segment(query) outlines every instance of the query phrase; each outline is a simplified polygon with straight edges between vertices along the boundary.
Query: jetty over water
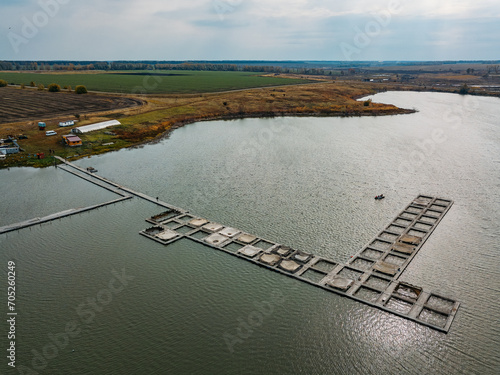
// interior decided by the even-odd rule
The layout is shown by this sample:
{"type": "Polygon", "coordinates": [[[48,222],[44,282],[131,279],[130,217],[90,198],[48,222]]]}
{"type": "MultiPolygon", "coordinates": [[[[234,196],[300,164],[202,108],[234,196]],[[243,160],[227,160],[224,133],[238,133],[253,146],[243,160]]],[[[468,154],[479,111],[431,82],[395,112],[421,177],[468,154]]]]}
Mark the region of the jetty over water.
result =
{"type": "Polygon", "coordinates": [[[315,286],[329,292],[349,298],[421,324],[445,333],[449,330],[461,303],[453,299],[408,283],[399,278],[454,203],[447,199],[424,195],[420,195],[412,201],[382,230],[345,263],[340,262],[293,248],[198,216],[159,200],[115,183],[68,162],[62,158],[56,157],[64,163],[64,170],[119,195],[119,199],[86,208],[69,210],[40,219],[38,218],[0,228],[0,234],[79,213],[135,197],[146,200],[163,207],[164,211],[146,220],[152,225],[139,233],[163,245],[168,245],[182,239],[189,239],[257,265],[315,286]]]}

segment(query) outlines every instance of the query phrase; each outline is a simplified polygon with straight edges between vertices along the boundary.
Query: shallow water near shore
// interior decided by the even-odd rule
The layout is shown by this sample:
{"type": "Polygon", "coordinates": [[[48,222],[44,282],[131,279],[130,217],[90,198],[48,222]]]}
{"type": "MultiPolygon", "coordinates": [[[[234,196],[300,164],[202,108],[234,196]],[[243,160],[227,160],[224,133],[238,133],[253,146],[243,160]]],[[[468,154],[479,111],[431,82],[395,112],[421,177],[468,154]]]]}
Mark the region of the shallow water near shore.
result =
{"type": "MultiPolygon", "coordinates": [[[[500,99],[436,93],[391,92],[374,95],[372,100],[419,110],[415,114],[383,117],[251,119],[195,123],[176,130],[163,142],[76,161],[81,167],[95,166],[104,177],[210,219],[277,242],[344,263],[377,233],[419,193],[453,199],[454,205],[400,279],[456,299],[462,303],[448,335],[277,274],[187,240],[165,247],[137,234],[150,225],[143,220],[162,211],[161,207],[134,198],[108,207],[0,236],[1,261],[5,271],[9,260],[16,261],[18,318],[16,364],[34,368],[39,374],[288,374],[428,374],[496,374],[500,372],[500,300],[499,220],[500,204],[500,99]],[[372,197],[384,192],[386,199],[377,202],[372,197]],[[100,301],[97,309],[91,306],[91,300],[100,301]]],[[[2,198],[1,226],[63,210],[111,200],[114,195],[56,168],[40,170],[14,168],[0,171],[2,198]]],[[[6,290],[1,289],[0,298],[6,302],[6,290]]],[[[4,361],[0,366],[11,374],[4,361]]]]}

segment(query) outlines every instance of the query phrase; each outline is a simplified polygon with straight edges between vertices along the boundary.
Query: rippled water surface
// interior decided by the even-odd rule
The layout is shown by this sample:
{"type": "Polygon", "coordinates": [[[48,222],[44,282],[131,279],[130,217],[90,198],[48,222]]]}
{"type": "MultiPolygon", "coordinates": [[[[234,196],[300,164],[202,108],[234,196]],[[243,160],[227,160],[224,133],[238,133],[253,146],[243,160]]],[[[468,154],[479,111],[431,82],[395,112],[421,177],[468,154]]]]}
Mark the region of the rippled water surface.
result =
{"type": "MultiPolygon", "coordinates": [[[[415,114],[389,117],[252,119],[198,123],[175,130],[170,138],[156,144],[77,161],[80,166],[94,166],[105,177],[208,218],[287,245],[344,262],[377,233],[420,192],[455,200],[454,205],[400,279],[457,299],[462,303],[448,335],[332,294],[184,239],[166,248],[137,234],[149,225],[143,219],[161,211],[156,205],[135,199],[43,225],[0,236],[2,268],[10,260],[16,260],[18,288],[17,365],[30,367],[42,374],[181,374],[500,374],[500,275],[499,244],[500,180],[500,99],[429,93],[388,93],[374,95],[373,100],[419,110],[415,114]],[[128,277],[123,285],[110,283],[123,269],[128,277]],[[69,328],[76,328],[66,341],[62,333],[69,328]],[[387,199],[375,202],[374,195],[384,193],[387,199]],[[90,303],[100,301],[95,309],[90,303]]],[[[1,225],[112,199],[114,195],[56,168],[42,170],[14,169],[0,171],[2,206],[1,225]]],[[[6,302],[6,291],[2,289],[0,299],[6,302]]]]}

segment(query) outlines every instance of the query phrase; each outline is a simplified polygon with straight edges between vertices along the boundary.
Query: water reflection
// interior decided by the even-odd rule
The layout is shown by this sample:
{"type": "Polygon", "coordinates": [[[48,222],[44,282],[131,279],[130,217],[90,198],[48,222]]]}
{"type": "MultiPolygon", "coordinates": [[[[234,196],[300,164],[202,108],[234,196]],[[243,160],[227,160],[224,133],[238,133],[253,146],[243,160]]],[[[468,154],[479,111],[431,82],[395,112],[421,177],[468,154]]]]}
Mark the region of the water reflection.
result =
{"type": "MultiPolygon", "coordinates": [[[[292,280],[185,240],[165,248],[136,234],[146,226],[144,219],[158,213],[157,207],[134,200],[55,223],[2,237],[2,260],[14,258],[23,265],[22,285],[25,326],[23,359],[51,332],[57,332],[71,314],[71,307],[95,293],[107,282],[110,266],[134,269],[137,282],[80,338],[78,364],[69,356],[60,356],[51,369],[56,373],[235,373],[337,373],[490,373],[500,365],[496,350],[500,343],[498,329],[490,323],[499,319],[498,285],[500,278],[498,225],[500,156],[498,99],[479,98],[477,108],[455,95],[419,93],[383,93],[373,98],[408,108],[416,107],[421,111],[413,115],[375,118],[309,118],[259,119],[195,124],[176,130],[168,140],[139,149],[122,151],[77,162],[82,166],[93,165],[105,177],[208,218],[308,252],[345,262],[395,216],[416,194],[425,193],[455,200],[454,206],[401,277],[404,281],[454,297],[463,303],[448,336],[409,321],[292,280]],[[254,303],[265,300],[276,287],[287,299],[233,354],[229,353],[223,337],[254,309],[254,303]],[[429,143],[435,129],[441,129],[446,141],[429,143]],[[388,198],[377,203],[372,197],[382,191],[388,198]],[[279,120],[276,135],[272,129],[279,120]]],[[[64,175],[66,185],[56,200],[48,187],[59,176],[54,169],[43,170],[47,177],[32,179],[21,170],[0,171],[5,202],[19,202],[19,190],[27,204],[7,204],[5,213],[24,218],[40,216],[40,209],[49,213],[100,199],[94,189],[73,176],[64,175]],[[74,203],[75,190],[82,201],[74,203]]]]}

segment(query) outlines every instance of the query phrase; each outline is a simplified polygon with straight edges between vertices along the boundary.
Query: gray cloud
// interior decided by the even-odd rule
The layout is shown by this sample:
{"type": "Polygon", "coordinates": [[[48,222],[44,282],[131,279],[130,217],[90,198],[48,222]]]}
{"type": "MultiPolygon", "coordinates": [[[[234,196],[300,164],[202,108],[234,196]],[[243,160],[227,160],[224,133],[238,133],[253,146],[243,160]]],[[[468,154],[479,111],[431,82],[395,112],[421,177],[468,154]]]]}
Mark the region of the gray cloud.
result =
{"type": "MultiPolygon", "coordinates": [[[[437,3],[433,0],[422,0],[418,2],[403,0],[374,1],[370,0],[332,1],[310,0],[171,0],[167,2],[158,0],[88,0],[84,2],[70,0],[66,5],[60,4],[56,13],[48,16],[48,23],[36,28],[37,32],[28,38],[23,35],[27,22],[34,22],[34,17],[45,9],[35,0],[4,0],[0,5],[0,14],[10,22],[0,25],[0,59],[86,59],[90,60],[131,59],[296,59],[337,60],[345,58],[340,47],[342,43],[352,45],[357,34],[373,24],[377,14],[383,15],[392,9],[390,3],[399,4],[396,11],[390,13],[390,19],[357,54],[355,58],[368,60],[497,59],[500,41],[496,37],[500,28],[500,4],[495,0],[443,0],[437,3]],[[18,39],[17,52],[12,45],[12,32],[25,39],[21,44],[18,39]]],[[[39,0],[44,4],[53,4],[60,0],[39,0]]]]}

